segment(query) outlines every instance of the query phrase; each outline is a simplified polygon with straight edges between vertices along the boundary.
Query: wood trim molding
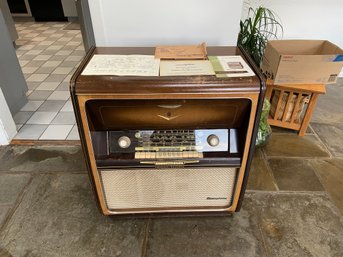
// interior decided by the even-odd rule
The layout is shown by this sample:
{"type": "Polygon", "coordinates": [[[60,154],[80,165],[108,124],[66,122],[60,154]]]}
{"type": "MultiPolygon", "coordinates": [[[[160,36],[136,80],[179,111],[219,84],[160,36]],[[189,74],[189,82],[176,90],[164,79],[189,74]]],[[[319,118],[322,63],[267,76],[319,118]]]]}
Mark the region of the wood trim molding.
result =
{"type": "Polygon", "coordinates": [[[97,167],[95,159],[95,157],[91,140],[90,135],[90,131],[88,125],[86,110],[85,105],[88,99],[84,97],[78,97],[79,110],[80,112],[84,135],[88,152],[88,158],[90,162],[90,164],[91,172],[94,178],[94,182],[97,193],[99,199],[98,200],[100,204],[100,207],[104,215],[110,215],[110,213],[106,205],[105,200],[104,193],[102,187],[99,173],[97,167]]]}
{"type": "Polygon", "coordinates": [[[242,160],[242,164],[239,171],[238,176],[238,178],[236,186],[236,191],[234,195],[234,199],[232,205],[228,210],[229,211],[235,211],[237,207],[238,202],[240,193],[242,189],[242,187],[244,176],[246,169],[247,161],[251,145],[251,142],[252,136],[255,120],[257,108],[258,100],[258,95],[255,96],[250,98],[251,100],[251,111],[249,119],[249,123],[246,138],[242,160]]]}

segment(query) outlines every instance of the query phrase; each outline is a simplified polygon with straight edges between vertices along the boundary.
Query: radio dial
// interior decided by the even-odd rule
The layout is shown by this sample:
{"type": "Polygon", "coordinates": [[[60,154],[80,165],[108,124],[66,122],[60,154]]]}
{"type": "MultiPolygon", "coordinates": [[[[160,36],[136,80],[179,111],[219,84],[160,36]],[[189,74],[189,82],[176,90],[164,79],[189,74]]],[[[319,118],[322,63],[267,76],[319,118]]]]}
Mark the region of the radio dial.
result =
{"type": "Polygon", "coordinates": [[[220,141],[218,137],[219,136],[217,136],[213,134],[212,134],[208,136],[207,140],[208,144],[212,147],[218,146],[218,145],[220,141]]]}
{"type": "Polygon", "coordinates": [[[119,138],[118,141],[118,145],[122,148],[127,148],[131,145],[131,141],[129,137],[125,136],[123,136],[119,138]]]}

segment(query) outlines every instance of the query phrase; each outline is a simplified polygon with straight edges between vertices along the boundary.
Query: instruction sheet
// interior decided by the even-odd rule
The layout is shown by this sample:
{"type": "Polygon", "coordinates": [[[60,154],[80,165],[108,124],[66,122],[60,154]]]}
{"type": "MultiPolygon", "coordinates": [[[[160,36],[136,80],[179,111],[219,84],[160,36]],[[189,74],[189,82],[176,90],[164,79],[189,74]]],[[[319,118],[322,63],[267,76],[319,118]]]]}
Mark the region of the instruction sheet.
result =
{"type": "Polygon", "coordinates": [[[208,57],[212,64],[214,70],[217,77],[242,77],[255,76],[255,74],[249,66],[244,60],[241,56],[237,55],[233,56],[210,56],[208,57]]]}
{"type": "Polygon", "coordinates": [[[215,75],[210,61],[206,60],[188,60],[186,61],[161,61],[160,64],[160,76],[181,76],[202,75],[215,75]]]}
{"type": "Polygon", "coordinates": [[[105,75],[128,76],[159,76],[159,68],[160,60],[155,58],[153,55],[94,55],[89,62],[84,70],[83,69],[82,75],[105,75]]]}

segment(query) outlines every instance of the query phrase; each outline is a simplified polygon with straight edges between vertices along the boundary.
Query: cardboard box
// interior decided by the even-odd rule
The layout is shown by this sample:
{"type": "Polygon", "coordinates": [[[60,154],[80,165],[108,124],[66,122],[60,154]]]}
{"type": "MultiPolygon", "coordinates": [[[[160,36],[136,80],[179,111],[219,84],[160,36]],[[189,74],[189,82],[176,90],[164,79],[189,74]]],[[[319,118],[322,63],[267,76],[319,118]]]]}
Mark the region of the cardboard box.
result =
{"type": "Polygon", "coordinates": [[[272,40],[267,43],[266,51],[263,58],[262,67],[263,73],[267,75],[267,77],[273,80],[275,84],[328,84],[335,83],[343,65],[343,51],[339,47],[328,41],[322,40],[272,40]]]}

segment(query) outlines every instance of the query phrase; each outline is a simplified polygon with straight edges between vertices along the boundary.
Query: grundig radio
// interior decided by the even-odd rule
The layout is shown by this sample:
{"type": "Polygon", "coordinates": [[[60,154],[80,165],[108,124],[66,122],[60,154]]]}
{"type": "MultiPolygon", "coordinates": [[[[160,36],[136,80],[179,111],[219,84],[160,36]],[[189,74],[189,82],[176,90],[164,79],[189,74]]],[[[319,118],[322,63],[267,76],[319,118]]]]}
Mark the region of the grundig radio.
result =
{"type": "Polygon", "coordinates": [[[208,55],[241,55],[257,75],[249,77],[231,78],[218,78],[214,76],[172,76],[168,77],[106,76],[85,76],[80,74],[94,54],[154,54],[154,48],[118,47],[99,47],[90,50],[71,80],[71,93],[79,129],[81,142],[88,167],[89,175],[101,212],[106,215],[133,214],[160,214],[169,215],[173,213],[185,215],[200,214],[204,215],[223,214],[239,211],[244,194],[248,176],[265,88],[263,79],[246,54],[239,47],[207,47],[208,55]]]}

